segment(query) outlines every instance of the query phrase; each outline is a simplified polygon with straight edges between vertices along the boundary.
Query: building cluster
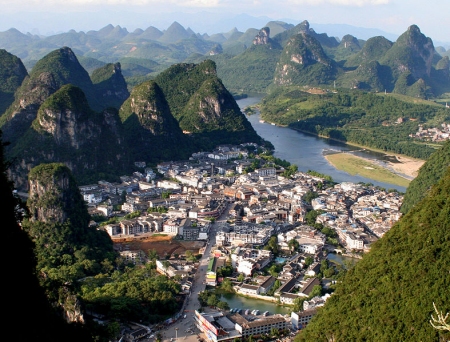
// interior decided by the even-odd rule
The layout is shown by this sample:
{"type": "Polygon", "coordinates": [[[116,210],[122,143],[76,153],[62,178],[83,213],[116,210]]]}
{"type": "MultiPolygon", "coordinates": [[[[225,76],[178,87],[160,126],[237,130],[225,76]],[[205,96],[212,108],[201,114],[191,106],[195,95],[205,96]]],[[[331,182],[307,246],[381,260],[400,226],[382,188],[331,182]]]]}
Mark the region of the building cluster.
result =
{"type": "MultiPolygon", "coordinates": [[[[316,221],[335,230],[339,237],[339,242],[349,250],[368,250],[373,241],[382,236],[400,217],[399,208],[403,197],[396,193],[388,193],[384,190],[352,183],[342,183],[329,187],[324,187],[325,179],[300,172],[289,178],[281,176],[283,169],[269,163],[253,171],[247,171],[251,160],[247,159],[248,149],[256,150],[259,146],[221,146],[214,151],[194,153],[188,161],[158,163],[156,171],[165,178],[157,181],[152,170],[144,167],[142,173],[138,172],[122,177],[122,183],[116,184],[101,181],[96,184],[81,186],[80,190],[92,212],[109,217],[119,196],[125,200],[121,207],[122,213],[141,212],[139,217],[108,225],[104,228],[112,238],[145,233],[160,232],[178,236],[187,240],[207,239],[209,220],[217,218],[223,213],[229,203],[233,202],[229,219],[235,223],[224,227],[217,237],[218,244],[235,246],[248,243],[256,245],[265,245],[270,236],[280,232],[274,228],[282,224],[297,226],[305,223],[307,210],[313,209],[320,212],[316,221]],[[309,204],[304,201],[304,195],[312,192],[318,195],[309,204]]],[[[296,237],[303,252],[313,254],[322,248],[325,242],[324,237],[310,231],[301,233],[296,237]]],[[[279,242],[282,249],[288,249],[287,243],[294,237],[295,232],[289,232],[285,237],[279,236],[279,242]]]]}
{"type": "Polygon", "coordinates": [[[419,125],[418,131],[414,134],[410,134],[409,137],[414,138],[426,141],[435,142],[441,142],[450,139],[450,124],[445,123],[441,123],[441,128],[436,127],[430,128],[424,128],[423,125],[419,125]]]}
{"type": "MultiPolygon", "coordinates": [[[[122,218],[101,227],[114,239],[145,234],[164,233],[185,240],[208,240],[212,221],[220,216],[228,209],[227,222],[221,222],[216,237],[216,246],[208,266],[205,283],[214,286],[222,280],[217,278],[218,270],[230,260],[234,271],[249,278],[242,282],[234,281],[235,289],[242,294],[267,298],[269,291],[276,300],[284,304],[293,304],[299,299],[310,298],[315,286],[323,285],[317,276],[321,271],[320,259],[324,248],[331,249],[327,244],[327,237],[310,223],[308,213],[313,209],[316,214],[315,222],[336,232],[338,243],[348,251],[368,251],[372,243],[381,237],[401,216],[399,209],[403,198],[399,193],[386,191],[377,187],[347,182],[329,185],[324,178],[305,173],[299,172],[288,178],[282,176],[283,169],[270,163],[254,170],[250,166],[256,165],[246,157],[249,149],[256,153],[257,145],[221,146],[216,151],[194,153],[188,161],[162,163],[157,165],[157,173],[164,177],[160,181],[151,169],[145,168],[145,164],[138,164],[144,170],[121,178],[122,183],[115,184],[102,181],[97,184],[81,186],[80,190],[92,213],[109,217],[118,213],[112,209],[121,202],[122,218]],[[283,264],[282,270],[275,276],[253,276],[273,262],[283,264]],[[277,261],[270,250],[264,248],[272,242],[275,236],[278,250],[288,256],[277,261]],[[312,257],[313,263],[306,261],[312,257]]],[[[214,341],[223,340],[262,333],[272,327],[284,327],[287,321],[283,318],[254,318],[236,313],[232,315],[196,313],[197,324],[214,341]]],[[[190,292],[190,280],[195,269],[193,264],[182,260],[157,261],[157,270],[169,276],[180,276],[186,293],[190,292]]],[[[308,301],[302,312],[291,318],[294,328],[305,326],[321,302],[327,300],[322,298],[308,301]]],[[[143,254],[133,251],[121,251],[129,262],[142,263],[143,254]]]]}
{"type": "Polygon", "coordinates": [[[270,334],[272,329],[283,330],[288,328],[288,320],[281,315],[276,315],[266,316],[262,315],[256,316],[242,312],[225,313],[220,311],[214,311],[202,312],[195,311],[195,321],[198,328],[207,336],[208,340],[217,342],[220,341],[229,341],[242,338],[247,338],[250,336],[260,336],[264,334],[270,334]]]}

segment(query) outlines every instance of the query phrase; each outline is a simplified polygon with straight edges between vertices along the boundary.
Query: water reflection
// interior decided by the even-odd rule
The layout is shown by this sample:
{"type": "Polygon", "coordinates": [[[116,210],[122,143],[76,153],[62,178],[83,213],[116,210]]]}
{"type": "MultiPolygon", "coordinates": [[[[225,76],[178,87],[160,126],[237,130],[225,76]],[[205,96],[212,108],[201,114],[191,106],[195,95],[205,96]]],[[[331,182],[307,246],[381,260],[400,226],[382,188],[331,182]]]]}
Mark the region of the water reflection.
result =
{"type": "Polygon", "coordinates": [[[288,314],[291,312],[291,308],[278,305],[275,303],[267,301],[245,297],[240,296],[236,294],[226,293],[228,294],[223,294],[221,300],[226,301],[231,309],[233,308],[246,309],[252,309],[250,310],[258,309],[261,313],[267,311],[268,311],[272,314],[288,314]]]}

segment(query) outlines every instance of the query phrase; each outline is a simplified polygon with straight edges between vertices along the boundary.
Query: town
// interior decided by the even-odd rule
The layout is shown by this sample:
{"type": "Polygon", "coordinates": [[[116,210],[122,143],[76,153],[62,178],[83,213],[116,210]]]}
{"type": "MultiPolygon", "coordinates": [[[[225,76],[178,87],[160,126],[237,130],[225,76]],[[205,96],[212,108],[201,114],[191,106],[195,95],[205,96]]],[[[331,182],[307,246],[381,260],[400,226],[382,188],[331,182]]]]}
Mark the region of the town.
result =
{"type": "MultiPolygon", "coordinates": [[[[326,259],[328,253],[338,253],[356,258],[369,251],[372,244],[384,235],[401,217],[400,208],[404,196],[396,191],[383,189],[369,184],[335,183],[327,177],[313,172],[299,172],[290,165],[285,165],[259,146],[250,143],[234,146],[219,146],[215,151],[194,153],[189,160],[160,163],[155,169],[146,167],[146,163],[136,163],[136,167],[142,170],[121,178],[122,183],[111,183],[104,181],[79,187],[92,217],[100,219],[90,224],[106,231],[114,242],[126,238],[137,239],[148,236],[166,235],[178,240],[203,242],[198,254],[203,255],[203,263],[185,258],[175,258],[169,255],[156,261],[157,271],[170,277],[178,277],[187,300],[195,311],[191,326],[202,333],[202,338],[212,341],[224,341],[256,336],[286,329],[294,333],[305,326],[332,293],[337,271],[335,265],[326,259]],[[237,294],[292,307],[291,315],[283,316],[241,308],[204,309],[199,311],[196,299],[201,291],[218,286],[227,281],[237,294]],[[231,265],[231,273],[222,270],[231,265]]],[[[148,254],[141,250],[118,250],[125,260],[134,264],[141,264],[147,262],[148,254]]],[[[131,340],[150,336],[150,332],[143,328],[126,336],[131,340]]],[[[186,302],[171,322],[185,318],[186,302]]]]}

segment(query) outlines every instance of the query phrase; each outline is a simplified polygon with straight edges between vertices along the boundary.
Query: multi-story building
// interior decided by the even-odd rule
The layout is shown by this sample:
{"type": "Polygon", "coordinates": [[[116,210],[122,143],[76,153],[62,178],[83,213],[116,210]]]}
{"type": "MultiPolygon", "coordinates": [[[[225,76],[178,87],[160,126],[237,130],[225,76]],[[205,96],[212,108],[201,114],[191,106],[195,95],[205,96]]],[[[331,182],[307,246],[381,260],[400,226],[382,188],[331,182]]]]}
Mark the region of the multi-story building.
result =
{"type": "Polygon", "coordinates": [[[279,330],[286,329],[287,325],[286,319],[281,315],[275,315],[266,317],[262,317],[251,321],[248,320],[244,317],[237,313],[229,316],[231,321],[235,322],[235,328],[243,337],[254,336],[263,334],[268,333],[274,328],[279,330]]]}
{"type": "Polygon", "coordinates": [[[317,312],[317,308],[311,308],[313,309],[309,309],[302,311],[296,312],[292,312],[291,315],[291,322],[293,329],[297,330],[298,329],[302,329],[306,327],[306,326],[312,318],[317,312]]]}

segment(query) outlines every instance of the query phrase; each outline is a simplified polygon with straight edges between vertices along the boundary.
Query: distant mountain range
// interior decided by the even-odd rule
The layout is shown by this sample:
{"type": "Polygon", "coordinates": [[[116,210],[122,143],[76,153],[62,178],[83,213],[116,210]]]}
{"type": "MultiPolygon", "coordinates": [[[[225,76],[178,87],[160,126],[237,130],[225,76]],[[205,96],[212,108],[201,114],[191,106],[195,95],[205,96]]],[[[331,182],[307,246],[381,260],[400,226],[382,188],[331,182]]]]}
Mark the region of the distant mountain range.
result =
{"type": "Polygon", "coordinates": [[[259,30],[252,29],[242,32],[235,28],[227,32],[213,35],[198,34],[174,21],[164,32],[153,26],[131,32],[119,26],[108,25],[97,31],[79,32],[71,31],[47,37],[21,33],[15,28],[0,34],[0,77],[0,110],[0,124],[5,140],[12,143],[7,149],[8,157],[14,157],[15,184],[26,187],[26,173],[41,162],[65,162],[82,182],[123,173],[135,161],[157,162],[162,160],[183,159],[196,150],[210,149],[223,143],[263,142],[241,112],[233,97],[254,93],[269,93],[279,89],[319,87],[328,91],[334,88],[371,92],[390,92],[423,99],[436,98],[450,93],[449,51],[435,48],[431,39],[422,34],[419,27],[412,25],[394,42],[380,35],[364,40],[348,34],[339,40],[324,33],[317,33],[306,20],[297,25],[272,20],[259,30]],[[106,140],[109,148],[101,153],[106,140]]]}
{"type": "Polygon", "coordinates": [[[16,29],[0,32],[0,47],[21,59],[27,69],[31,70],[36,62],[51,51],[66,46],[72,49],[88,73],[107,63],[121,63],[122,71],[128,85],[132,87],[146,80],[155,78],[157,74],[176,63],[198,63],[206,59],[213,59],[217,64],[217,72],[227,88],[234,93],[253,92],[266,92],[271,84],[324,85],[375,91],[393,91],[404,94],[424,98],[437,96],[448,91],[448,59],[450,51],[442,47],[435,48],[432,40],[421,33],[419,28],[414,24],[394,42],[383,36],[374,36],[365,40],[347,33],[340,39],[325,33],[317,33],[306,20],[297,25],[280,21],[270,21],[261,29],[249,28],[244,33],[235,28],[227,32],[212,34],[199,34],[175,21],[164,31],[152,26],[131,32],[120,26],[108,25],[97,31],[78,32],[74,30],[46,37],[22,33],[16,29]],[[297,67],[304,62],[291,64],[290,80],[279,79],[280,63],[286,65],[279,59],[285,49],[285,54],[296,53],[288,48],[299,44],[306,62],[301,69],[297,67]],[[298,69],[298,76],[292,78],[294,69],[298,69]],[[318,57],[322,62],[314,63],[318,57]],[[304,35],[300,42],[298,35],[304,35]],[[329,65],[324,69],[318,66],[329,65]],[[290,43],[289,39],[298,39],[290,43]]]}

